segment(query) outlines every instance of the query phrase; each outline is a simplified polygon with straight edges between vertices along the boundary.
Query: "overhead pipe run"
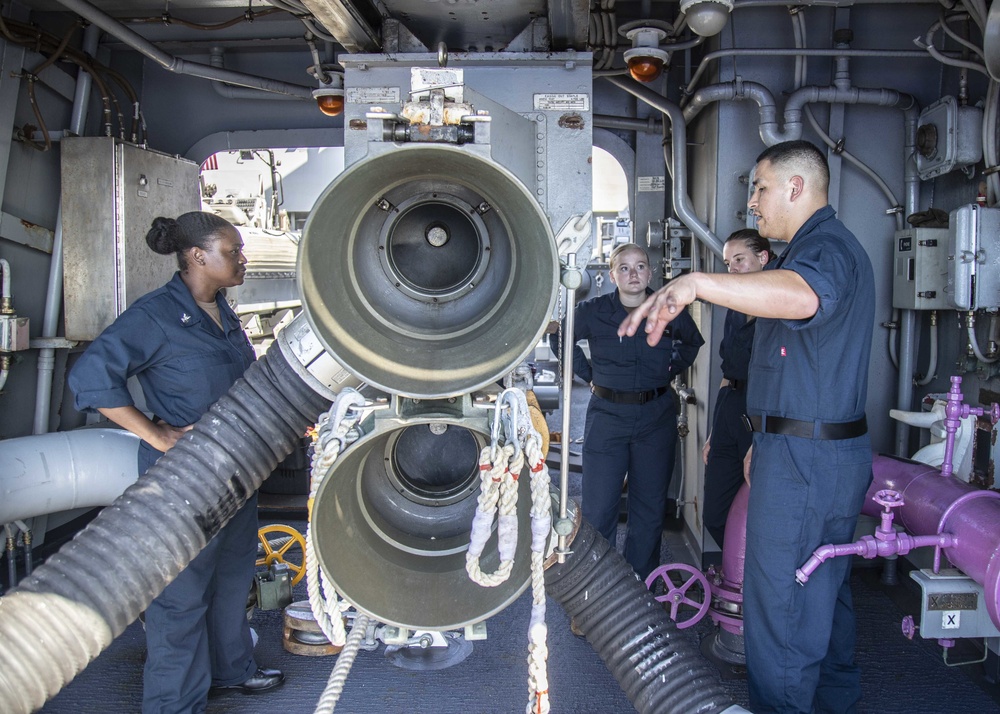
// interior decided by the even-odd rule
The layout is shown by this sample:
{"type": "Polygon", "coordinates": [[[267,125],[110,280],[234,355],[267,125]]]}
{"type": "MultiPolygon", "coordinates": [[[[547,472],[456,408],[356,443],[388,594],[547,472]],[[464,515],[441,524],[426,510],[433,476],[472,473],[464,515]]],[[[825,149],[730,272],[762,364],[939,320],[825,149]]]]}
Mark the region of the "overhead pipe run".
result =
{"type": "MultiPolygon", "coordinates": [[[[731,48],[710,52],[703,57],[687,86],[682,91],[683,97],[690,97],[710,62],[725,57],[739,57],[743,56],[758,57],[860,57],[890,59],[926,59],[927,55],[923,51],[907,50],[842,49],[770,48],[731,48]]],[[[788,3],[782,0],[781,4],[787,7],[788,3]]],[[[682,104],[687,103],[682,99],[682,104]]]]}
{"type": "Polygon", "coordinates": [[[193,76],[289,96],[293,98],[313,101],[312,89],[308,87],[215,67],[181,59],[163,51],[137,33],[122,24],[96,7],[83,0],[57,0],[64,6],[157,63],[169,71],[179,74],[193,76]]]}
{"type": "Polygon", "coordinates": [[[659,94],[630,78],[618,76],[606,76],[605,80],[615,85],[661,112],[670,120],[672,134],[672,143],[675,148],[671,153],[671,167],[674,209],[682,223],[690,229],[695,236],[720,258],[723,254],[723,243],[695,213],[687,189],[686,123],[680,107],[659,94]]]}
{"type": "Polygon", "coordinates": [[[608,129],[640,132],[658,135],[662,133],[662,122],[655,121],[653,117],[645,119],[638,119],[596,114],[592,117],[594,127],[606,128],[608,129]]]}
{"type": "Polygon", "coordinates": [[[898,108],[906,110],[916,107],[916,100],[910,95],[890,89],[872,89],[807,86],[795,91],[786,103],[783,115],[784,127],[779,129],[775,100],[770,91],[760,83],[735,81],[713,85],[698,90],[683,111],[683,121],[690,122],[706,106],[714,101],[737,100],[751,100],[759,106],[760,122],[759,131],[761,139],[766,146],[801,138],[803,129],[802,118],[803,107],[808,103],[859,104],[898,108]]]}
{"type": "MultiPolygon", "coordinates": [[[[276,100],[297,100],[302,97],[296,95],[268,92],[242,86],[236,86],[223,82],[212,82],[212,88],[219,95],[227,99],[276,100]]],[[[224,69],[224,48],[216,46],[210,49],[210,66],[217,69],[224,69]]]]}

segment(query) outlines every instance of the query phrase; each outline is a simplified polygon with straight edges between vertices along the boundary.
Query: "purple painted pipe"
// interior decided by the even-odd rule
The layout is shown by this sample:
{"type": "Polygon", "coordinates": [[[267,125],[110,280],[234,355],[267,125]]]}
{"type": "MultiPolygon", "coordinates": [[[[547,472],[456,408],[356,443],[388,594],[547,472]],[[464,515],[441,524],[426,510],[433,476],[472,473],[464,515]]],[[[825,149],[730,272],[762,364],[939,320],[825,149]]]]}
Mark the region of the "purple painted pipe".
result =
{"type": "Polygon", "coordinates": [[[743,636],[742,604],[743,598],[742,590],[745,560],[747,511],[749,498],[749,486],[744,482],[738,491],[731,505],[726,524],[722,558],[722,572],[710,578],[713,602],[714,607],[710,611],[711,618],[722,628],[734,635],[743,636]],[[735,606],[727,606],[730,602],[735,606]]]}
{"type": "Polygon", "coordinates": [[[916,548],[927,546],[946,548],[954,545],[954,538],[949,534],[918,536],[914,537],[904,533],[900,533],[885,541],[877,536],[864,536],[855,543],[843,545],[824,545],[817,549],[802,568],[796,570],[796,579],[799,584],[805,584],[813,572],[827,559],[840,556],[855,555],[869,559],[894,555],[904,555],[916,548]]]}
{"type": "Polygon", "coordinates": [[[879,491],[890,489],[899,493],[905,504],[895,510],[896,521],[914,536],[936,536],[947,533],[951,538],[951,546],[945,546],[948,560],[957,568],[984,587],[987,609],[994,624],[1000,629],[1000,492],[977,489],[953,477],[942,476],[937,468],[901,458],[876,454],[873,461],[874,480],[868,491],[862,514],[880,518],[883,509],[873,499],[879,491]]]}
{"type": "Polygon", "coordinates": [[[744,481],[733,500],[726,523],[722,559],[722,568],[725,583],[737,590],[741,589],[743,580],[745,561],[747,515],[749,496],[749,485],[744,481]]]}

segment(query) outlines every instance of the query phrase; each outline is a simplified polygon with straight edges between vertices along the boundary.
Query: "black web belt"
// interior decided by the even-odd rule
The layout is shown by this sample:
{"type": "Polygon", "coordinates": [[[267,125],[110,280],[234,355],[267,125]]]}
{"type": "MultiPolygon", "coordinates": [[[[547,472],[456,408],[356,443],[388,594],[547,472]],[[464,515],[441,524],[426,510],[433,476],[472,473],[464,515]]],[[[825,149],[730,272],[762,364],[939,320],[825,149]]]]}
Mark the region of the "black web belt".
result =
{"type": "Polygon", "coordinates": [[[643,404],[658,398],[666,393],[670,389],[669,385],[646,391],[631,392],[627,391],[617,391],[609,389],[596,385],[592,385],[591,389],[592,393],[605,400],[621,404],[643,404]]]}
{"type": "Polygon", "coordinates": [[[807,421],[775,416],[743,415],[744,424],[749,431],[786,435],[809,439],[830,440],[839,440],[855,438],[864,435],[868,429],[865,415],[854,421],[841,423],[814,421],[807,421]]]}

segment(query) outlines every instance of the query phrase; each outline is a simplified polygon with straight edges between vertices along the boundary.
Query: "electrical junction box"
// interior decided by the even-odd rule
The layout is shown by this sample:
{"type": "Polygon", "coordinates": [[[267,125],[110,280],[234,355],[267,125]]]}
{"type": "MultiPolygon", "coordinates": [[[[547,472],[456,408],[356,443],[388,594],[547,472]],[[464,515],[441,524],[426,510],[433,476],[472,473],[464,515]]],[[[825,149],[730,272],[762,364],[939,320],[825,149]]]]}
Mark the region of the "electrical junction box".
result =
{"type": "Polygon", "coordinates": [[[953,307],[963,310],[994,310],[1000,307],[1000,209],[982,207],[975,203],[958,208],[950,213],[949,226],[949,251],[948,292],[952,299],[953,307]]]}
{"type": "Polygon", "coordinates": [[[974,106],[959,106],[955,97],[947,96],[930,105],[921,112],[917,125],[917,144],[916,163],[920,178],[926,180],[952,171],[970,166],[981,160],[983,155],[982,134],[983,111],[974,106]]]}
{"type": "Polygon", "coordinates": [[[921,587],[921,595],[920,636],[929,639],[986,638],[1000,637],[1000,632],[992,621],[985,607],[986,600],[982,586],[956,569],[943,569],[936,573],[927,569],[917,570],[909,574],[921,587]]]}
{"type": "Polygon", "coordinates": [[[951,297],[947,292],[949,260],[949,231],[945,228],[914,228],[896,232],[894,240],[893,308],[924,310],[949,309],[953,307],[951,297]]]}
{"type": "Polygon", "coordinates": [[[139,297],[165,284],[177,269],[176,256],[155,254],[146,244],[145,237],[155,216],[174,218],[186,212],[200,210],[199,166],[188,160],[142,148],[110,137],[67,137],[60,144],[62,172],[61,198],[65,264],[74,268],[64,272],[65,337],[71,340],[88,341],[94,339],[139,297]]]}
{"type": "Polygon", "coordinates": [[[7,353],[26,350],[30,347],[29,318],[12,315],[0,315],[0,353],[7,353]]]}

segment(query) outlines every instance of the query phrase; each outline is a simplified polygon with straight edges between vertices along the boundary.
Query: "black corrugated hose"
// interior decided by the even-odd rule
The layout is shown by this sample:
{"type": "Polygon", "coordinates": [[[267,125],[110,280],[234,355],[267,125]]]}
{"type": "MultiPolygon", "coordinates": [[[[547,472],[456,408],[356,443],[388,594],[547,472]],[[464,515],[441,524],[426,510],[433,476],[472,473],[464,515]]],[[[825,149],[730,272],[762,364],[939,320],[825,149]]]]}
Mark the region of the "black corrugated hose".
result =
{"type": "Polygon", "coordinates": [[[545,572],[546,592],[561,604],[611,671],[638,712],[645,714],[717,714],[735,705],[721,685],[718,673],[693,644],[680,633],[662,606],[645,587],[630,566],[588,522],[582,521],[565,563],[550,566],[545,572]]]}
{"type": "Polygon", "coordinates": [[[117,637],[203,548],[248,499],[282,459],[292,452],[304,433],[330,403],[307,386],[294,371],[275,344],[173,448],[71,541],[0,601],[0,702],[5,713],[26,714],[41,707],[117,637]]]}

